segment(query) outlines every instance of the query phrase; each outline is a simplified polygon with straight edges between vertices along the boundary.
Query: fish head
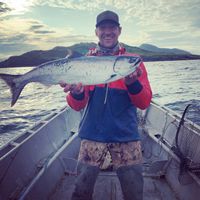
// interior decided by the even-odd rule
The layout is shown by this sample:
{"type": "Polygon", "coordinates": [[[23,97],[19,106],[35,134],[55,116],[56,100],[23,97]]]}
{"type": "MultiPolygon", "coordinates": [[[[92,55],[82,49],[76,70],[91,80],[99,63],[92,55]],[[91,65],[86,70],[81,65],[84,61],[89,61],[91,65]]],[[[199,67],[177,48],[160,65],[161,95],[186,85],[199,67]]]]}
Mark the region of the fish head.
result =
{"type": "Polygon", "coordinates": [[[116,57],[115,63],[114,64],[113,69],[116,74],[120,74],[119,75],[124,77],[125,76],[129,75],[129,74],[134,72],[140,65],[142,61],[140,57],[138,56],[129,56],[124,55],[116,57]]]}

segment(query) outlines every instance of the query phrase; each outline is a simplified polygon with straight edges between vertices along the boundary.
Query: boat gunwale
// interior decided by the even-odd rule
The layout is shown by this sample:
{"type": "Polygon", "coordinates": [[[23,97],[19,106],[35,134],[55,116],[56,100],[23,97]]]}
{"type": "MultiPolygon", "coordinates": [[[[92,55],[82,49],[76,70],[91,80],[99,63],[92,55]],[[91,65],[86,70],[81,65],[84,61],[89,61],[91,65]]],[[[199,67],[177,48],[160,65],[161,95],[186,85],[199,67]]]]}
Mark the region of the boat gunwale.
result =
{"type": "Polygon", "coordinates": [[[60,111],[55,111],[49,114],[44,118],[37,122],[32,126],[23,132],[22,134],[18,135],[9,141],[5,144],[0,147],[0,161],[11,154],[26,142],[32,138],[35,135],[43,128],[48,124],[54,119],[58,116],[63,113],[67,110],[69,110],[69,107],[64,106],[64,107],[59,110],[60,111]],[[1,156],[1,152],[3,152],[3,151],[7,152],[1,156]],[[22,138],[24,137],[21,142],[16,142],[22,138]],[[4,150],[7,148],[8,148],[8,151],[4,150]],[[24,135],[28,134],[27,135],[27,136],[24,135]]]}

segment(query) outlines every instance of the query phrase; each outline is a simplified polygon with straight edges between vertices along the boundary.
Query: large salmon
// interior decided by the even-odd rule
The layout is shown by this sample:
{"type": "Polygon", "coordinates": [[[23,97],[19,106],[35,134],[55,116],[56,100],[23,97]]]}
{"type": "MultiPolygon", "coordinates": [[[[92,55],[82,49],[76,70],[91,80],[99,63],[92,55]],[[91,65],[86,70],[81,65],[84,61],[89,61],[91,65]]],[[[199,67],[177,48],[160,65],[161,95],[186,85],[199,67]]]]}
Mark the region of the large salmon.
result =
{"type": "Polygon", "coordinates": [[[21,92],[26,85],[31,82],[38,82],[46,85],[59,84],[60,81],[64,81],[69,84],[81,83],[84,85],[92,85],[108,83],[122,78],[126,76],[135,71],[141,62],[141,58],[136,56],[120,55],[122,56],[84,56],[76,58],[65,58],[48,62],[40,65],[32,70],[22,75],[0,74],[0,78],[4,80],[10,88],[12,95],[11,107],[15,104],[21,92]]]}

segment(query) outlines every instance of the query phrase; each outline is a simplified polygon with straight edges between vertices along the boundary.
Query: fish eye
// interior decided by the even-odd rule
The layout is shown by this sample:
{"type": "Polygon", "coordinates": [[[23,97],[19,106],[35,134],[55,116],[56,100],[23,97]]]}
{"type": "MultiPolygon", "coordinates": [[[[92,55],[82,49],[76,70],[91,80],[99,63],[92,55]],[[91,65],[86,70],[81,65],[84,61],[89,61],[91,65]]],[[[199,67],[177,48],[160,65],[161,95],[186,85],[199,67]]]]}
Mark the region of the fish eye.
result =
{"type": "Polygon", "coordinates": [[[134,57],[130,57],[129,59],[129,63],[134,63],[136,59],[134,57]]]}

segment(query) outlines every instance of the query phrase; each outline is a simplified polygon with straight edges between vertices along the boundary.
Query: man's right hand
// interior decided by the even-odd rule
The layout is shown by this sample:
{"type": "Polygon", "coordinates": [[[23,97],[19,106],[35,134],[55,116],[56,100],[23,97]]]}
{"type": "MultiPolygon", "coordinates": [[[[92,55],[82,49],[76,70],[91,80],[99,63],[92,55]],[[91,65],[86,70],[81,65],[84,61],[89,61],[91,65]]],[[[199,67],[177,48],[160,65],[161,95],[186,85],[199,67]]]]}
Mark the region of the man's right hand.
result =
{"type": "Polygon", "coordinates": [[[62,88],[64,88],[64,90],[63,90],[65,93],[70,92],[73,94],[78,94],[76,95],[83,93],[84,91],[84,85],[83,87],[82,83],[74,84],[68,84],[63,81],[59,81],[61,82],[59,83],[62,88]]]}

